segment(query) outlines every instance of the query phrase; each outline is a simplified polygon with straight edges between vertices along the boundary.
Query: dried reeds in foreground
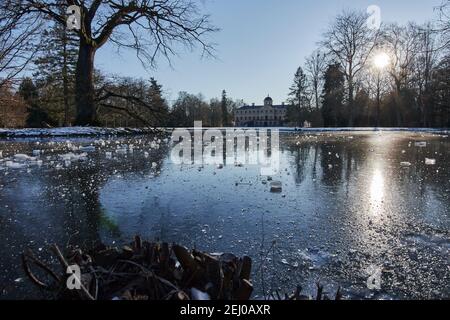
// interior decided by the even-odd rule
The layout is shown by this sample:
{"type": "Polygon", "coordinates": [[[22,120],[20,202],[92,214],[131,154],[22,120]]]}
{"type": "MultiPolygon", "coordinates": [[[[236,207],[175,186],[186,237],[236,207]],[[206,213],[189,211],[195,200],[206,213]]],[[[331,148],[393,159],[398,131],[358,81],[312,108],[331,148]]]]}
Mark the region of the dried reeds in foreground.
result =
{"type": "MultiPolygon", "coordinates": [[[[34,256],[30,250],[26,251],[22,257],[24,270],[28,277],[35,285],[52,293],[55,299],[108,300],[242,300],[248,300],[252,297],[253,287],[250,281],[252,265],[252,260],[246,256],[239,258],[232,254],[208,254],[195,250],[190,251],[183,246],[143,241],[137,235],[132,243],[121,249],[100,245],[93,249],[84,252],[78,248],[66,248],[64,255],[56,244],[52,246],[52,251],[61,266],[61,271],[57,272],[45,263],[34,256]],[[67,283],[73,281],[73,273],[67,273],[68,267],[79,266],[81,273],[78,289],[70,290],[67,283]]],[[[287,300],[302,300],[311,298],[300,295],[301,290],[300,286],[293,295],[283,297],[287,300]]],[[[327,299],[322,293],[322,287],[318,284],[318,293],[316,299],[327,299]]],[[[335,299],[341,299],[339,290],[335,299]]],[[[282,299],[279,294],[274,299],[282,299]]]]}

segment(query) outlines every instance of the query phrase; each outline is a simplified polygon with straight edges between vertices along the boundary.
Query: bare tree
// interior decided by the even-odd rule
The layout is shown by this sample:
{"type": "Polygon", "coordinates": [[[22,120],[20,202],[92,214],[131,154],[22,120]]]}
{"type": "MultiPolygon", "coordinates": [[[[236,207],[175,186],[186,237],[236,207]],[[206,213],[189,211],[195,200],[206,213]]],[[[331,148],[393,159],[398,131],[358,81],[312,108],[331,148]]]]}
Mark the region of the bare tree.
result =
{"type": "Polygon", "coordinates": [[[324,35],[324,40],[321,45],[330,52],[331,58],[340,64],[345,76],[347,84],[347,101],[349,109],[349,126],[353,126],[354,114],[353,106],[355,89],[356,78],[366,65],[366,63],[377,43],[379,34],[378,30],[370,29],[367,24],[368,15],[366,13],[357,11],[349,11],[338,15],[336,19],[329,29],[324,35]]]}
{"type": "MultiPolygon", "coordinates": [[[[138,58],[147,66],[154,66],[158,57],[162,56],[168,59],[175,54],[180,45],[191,49],[200,44],[204,54],[212,54],[213,47],[207,40],[208,34],[216,30],[209,22],[209,15],[202,15],[194,0],[85,0],[64,0],[66,6],[75,5],[80,8],[79,52],[76,70],[76,80],[75,91],[77,112],[76,125],[91,125],[97,122],[93,79],[95,54],[103,46],[109,41],[120,48],[126,48],[134,50],[138,58]]],[[[17,16],[26,18],[33,14],[39,14],[43,19],[52,20],[65,25],[66,17],[60,14],[58,8],[61,4],[62,0],[5,0],[0,7],[0,12],[10,13],[12,8],[16,8],[17,16]]]]}
{"type": "Polygon", "coordinates": [[[40,25],[38,17],[33,14],[23,18],[14,7],[7,11],[0,11],[0,87],[10,83],[19,73],[23,71],[34,56],[37,51],[36,42],[38,33],[40,29],[40,25]]]}
{"type": "Polygon", "coordinates": [[[312,91],[315,105],[316,109],[320,109],[320,93],[322,89],[323,81],[323,75],[325,71],[327,66],[327,62],[325,53],[324,53],[319,50],[315,50],[311,55],[311,56],[306,59],[306,70],[312,87],[312,91]]]}
{"type": "Polygon", "coordinates": [[[438,64],[439,57],[438,42],[437,36],[433,29],[432,23],[428,23],[418,29],[418,50],[414,67],[415,79],[415,84],[418,94],[418,101],[422,117],[421,122],[424,127],[429,126],[430,116],[431,111],[430,107],[433,95],[432,88],[433,73],[438,64]]]}
{"type": "Polygon", "coordinates": [[[443,40],[443,45],[442,43],[441,48],[449,48],[450,46],[450,0],[443,0],[442,4],[438,7],[439,15],[438,28],[438,32],[440,32],[442,36],[443,40]]]}
{"type": "Polygon", "coordinates": [[[391,58],[390,66],[388,72],[392,79],[395,96],[397,97],[397,105],[395,111],[397,126],[401,126],[403,121],[401,112],[402,104],[400,100],[402,91],[413,88],[414,74],[414,67],[416,66],[417,56],[420,49],[420,29],[417,25],[410,23],[406,26],[400,26],[396,24],[392,24],[386,27],[383,37],[384,50],[388,51],[391,58]]]}
{"type": "Polygon", "coordinates": [[[115,77],[108,80],[103,80],[103,85],[96,91],[96,104],[103,112],[123,115],[134,120],[142,126],[151,127],[155,127],[162,124],[167,115],[168,107],[165,101],[151,84],[153,82],[156,86],[156,82],[153,78],[150,83],[141,79],[125,78],[119,78],[115,77]]]}

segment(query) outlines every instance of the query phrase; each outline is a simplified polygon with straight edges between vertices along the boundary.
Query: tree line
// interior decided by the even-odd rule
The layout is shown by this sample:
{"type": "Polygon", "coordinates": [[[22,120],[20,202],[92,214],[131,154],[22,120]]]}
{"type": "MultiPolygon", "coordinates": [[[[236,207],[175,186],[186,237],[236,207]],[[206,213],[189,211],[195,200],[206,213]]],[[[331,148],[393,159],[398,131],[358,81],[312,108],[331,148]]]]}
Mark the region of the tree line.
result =
{"type": "MultiPolygon", "coordinates": [[[[76,125],[123,126],[192,126],[194,120],[202,120],[205,126],[229,126],[233,124],[234,110],[244,104],[242,100],[229,99],[224,91],[221,97],[206,101],[201,94],[193,95],[182,91],[171,104],[166,100],[161,84],[155,79],[138,79],[110,75],[94,67],[95,55],[98,49],[108,43],[117,47],[134,50],[145,68],[156,66],[158,59],[164,58],[168,60],[182,48],[200,47],[204,54],[212,55],[215,49],[206,39],[218,29],[210,24],[208,15],[201,13],[195,2],[188,0],[171,0],[163,1],[139,0],[118,2],[110,0],[4,0],[0,6],[0,126],[46,127],[76,125]],[[67,28],[67,8],[73,4],[80,8],[79,29],[67,28]],[[28,77],[20,77],[24,70],[28,70],[28,77]]],[[[411,23],[405,25],[387,24],[373,30],[367,23],[368,14],[358,11],[345,11],[337,16],[328,27],[317,48],[296,71],[293,84],[289,92],[287,123],[301,127],[306,120],[316,127],[376,126],[423,127],[450,127],[450,1],[446,0],[437,10],[436,20],[422,25],[411,23]],[[377,65],[377,59],[385,55],[385,66],[377,65]]]]}
{"type": "MultiPolygon", "coordinates": [[[[218,29],[210,24],[208,15],[202,13],[194,0],[167,0],[163,1],[145,0],[120,1],[108,0],[5,0],[0,3],[0,73],[2,77],[1,87],[8,93],[14,85],[10,82],[31,63],[37,68],[37,74],[32,81],[25,79],[19,90],[30,114],[29,124],[33,123],[32,119],[39,120],[39,124],[51,125],[53,106],[64,105],[64,124],[72,123],[76,125],[101,125],[100,114],[120,111],[141,121],[149,122],[154,121],[142,116],[141,111],[159,113],[159,108],[153,102],[161,103],[159,98],[141,96],[146,91],[156,89],[154,83],[141,83],[137,80],[123,79],[101,82],[106,78],[98,73],[94,66],[97,51],[108,43],[119,49],[129,49],[134,51],[145,68],[154,67],[160,57],[169,60],[181,48],[192,49],[199,46],[205,55],[211,55],[214,49],[208,41],[208,35],[218,29]],[[124,105],[115,105],[116,101],[126,101],[129,108],[123,109],[124,105]],[[72,103],[75,107],[74,111],[69,107],[72,103]],[[72,111],[73,122],[69,120],[72,111]],[[68,10],[71,15],[68,23],[68,10]],[[123,86],[130,84],[129,89],[123,86]],[[135,96],[134,88],[138,89],[135,96]]],[[[17,97],[6,95],[3,100],[17,100],[17,97]]],[[[164,115],[155,114],[156,118],[164,115]]]]}
{"type": "MultiPolygon", "coordinates": [[[[202,121],[204,127],[222,127],[233,126],[234,111],[244,103],[240,100],[235,100],[228,98],[225,89],[220,98],[214,98],[208,101],[200,94],[192,94],[181,91],[171,105],[164,96],[163,88],[153,77],[148,80],[126,77],[107,77],[96,71],[95,92],[96,110],[98,125],[108,127],[192,127],[195,121],[202,121]]],[[[30,127],[35,128],[64,126],[71,125],[76,113],[73,85],[70,81],[66,92],[60,90],[65,83],[57,81],[53,76],[50,80],[44,82],[36,81],[29,77],[25,77],[19,84],[18,90],[13,90],[5,84],[0,90],[1,112],[0,127],[30,127]]]]}
{"type": "Polygon", "coordinates": [[[337,16],[323,35],[318,47],[306,60],[305,64],[297,69],[289,95],[290,106],[288,112],[289,121],[301,127],[306,119],[314,126],[337,127],[357,126],[363,127],[450,127],[450,1],[444,1],[441,7],[436,8],[437,16],[435,20],[421,25],[412,22],[405,25],[393,23],[374,29],[368,25],[368,14],[360,11],[345,11],[337,16]]]}

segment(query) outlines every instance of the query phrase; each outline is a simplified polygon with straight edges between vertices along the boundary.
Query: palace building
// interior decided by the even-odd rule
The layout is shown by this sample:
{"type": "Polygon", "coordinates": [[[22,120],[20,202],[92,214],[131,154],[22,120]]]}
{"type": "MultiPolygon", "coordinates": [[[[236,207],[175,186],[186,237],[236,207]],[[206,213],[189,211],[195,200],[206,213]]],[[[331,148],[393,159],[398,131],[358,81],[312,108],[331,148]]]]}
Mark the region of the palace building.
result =
{"type": "Polygon", "coordinates": [[[273,100],[269,96],[264,99],[264,105],[258,106],[254,105],[248,106],[244,106],[236,110],[235,115],[235,127],[277,127],[284,126],[286,123],[287,105],[284,104],[280,105],[273,105],[273,100]]]}

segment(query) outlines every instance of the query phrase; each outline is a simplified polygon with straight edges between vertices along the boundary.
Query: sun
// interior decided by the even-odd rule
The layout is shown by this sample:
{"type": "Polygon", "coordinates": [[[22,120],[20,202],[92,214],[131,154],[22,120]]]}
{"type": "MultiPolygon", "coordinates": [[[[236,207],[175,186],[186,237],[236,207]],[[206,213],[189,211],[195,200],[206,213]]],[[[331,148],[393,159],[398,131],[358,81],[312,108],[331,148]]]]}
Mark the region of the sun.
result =
{"type": "Polygon", "coordinates": [[[378,53],[374,58],[374,64],[376,68],[381,70],[382,69],[386,68],[389,64],[390,62],[390,58],[388,54],[384,52],[380,52],[382,53],[378,53]]]}

